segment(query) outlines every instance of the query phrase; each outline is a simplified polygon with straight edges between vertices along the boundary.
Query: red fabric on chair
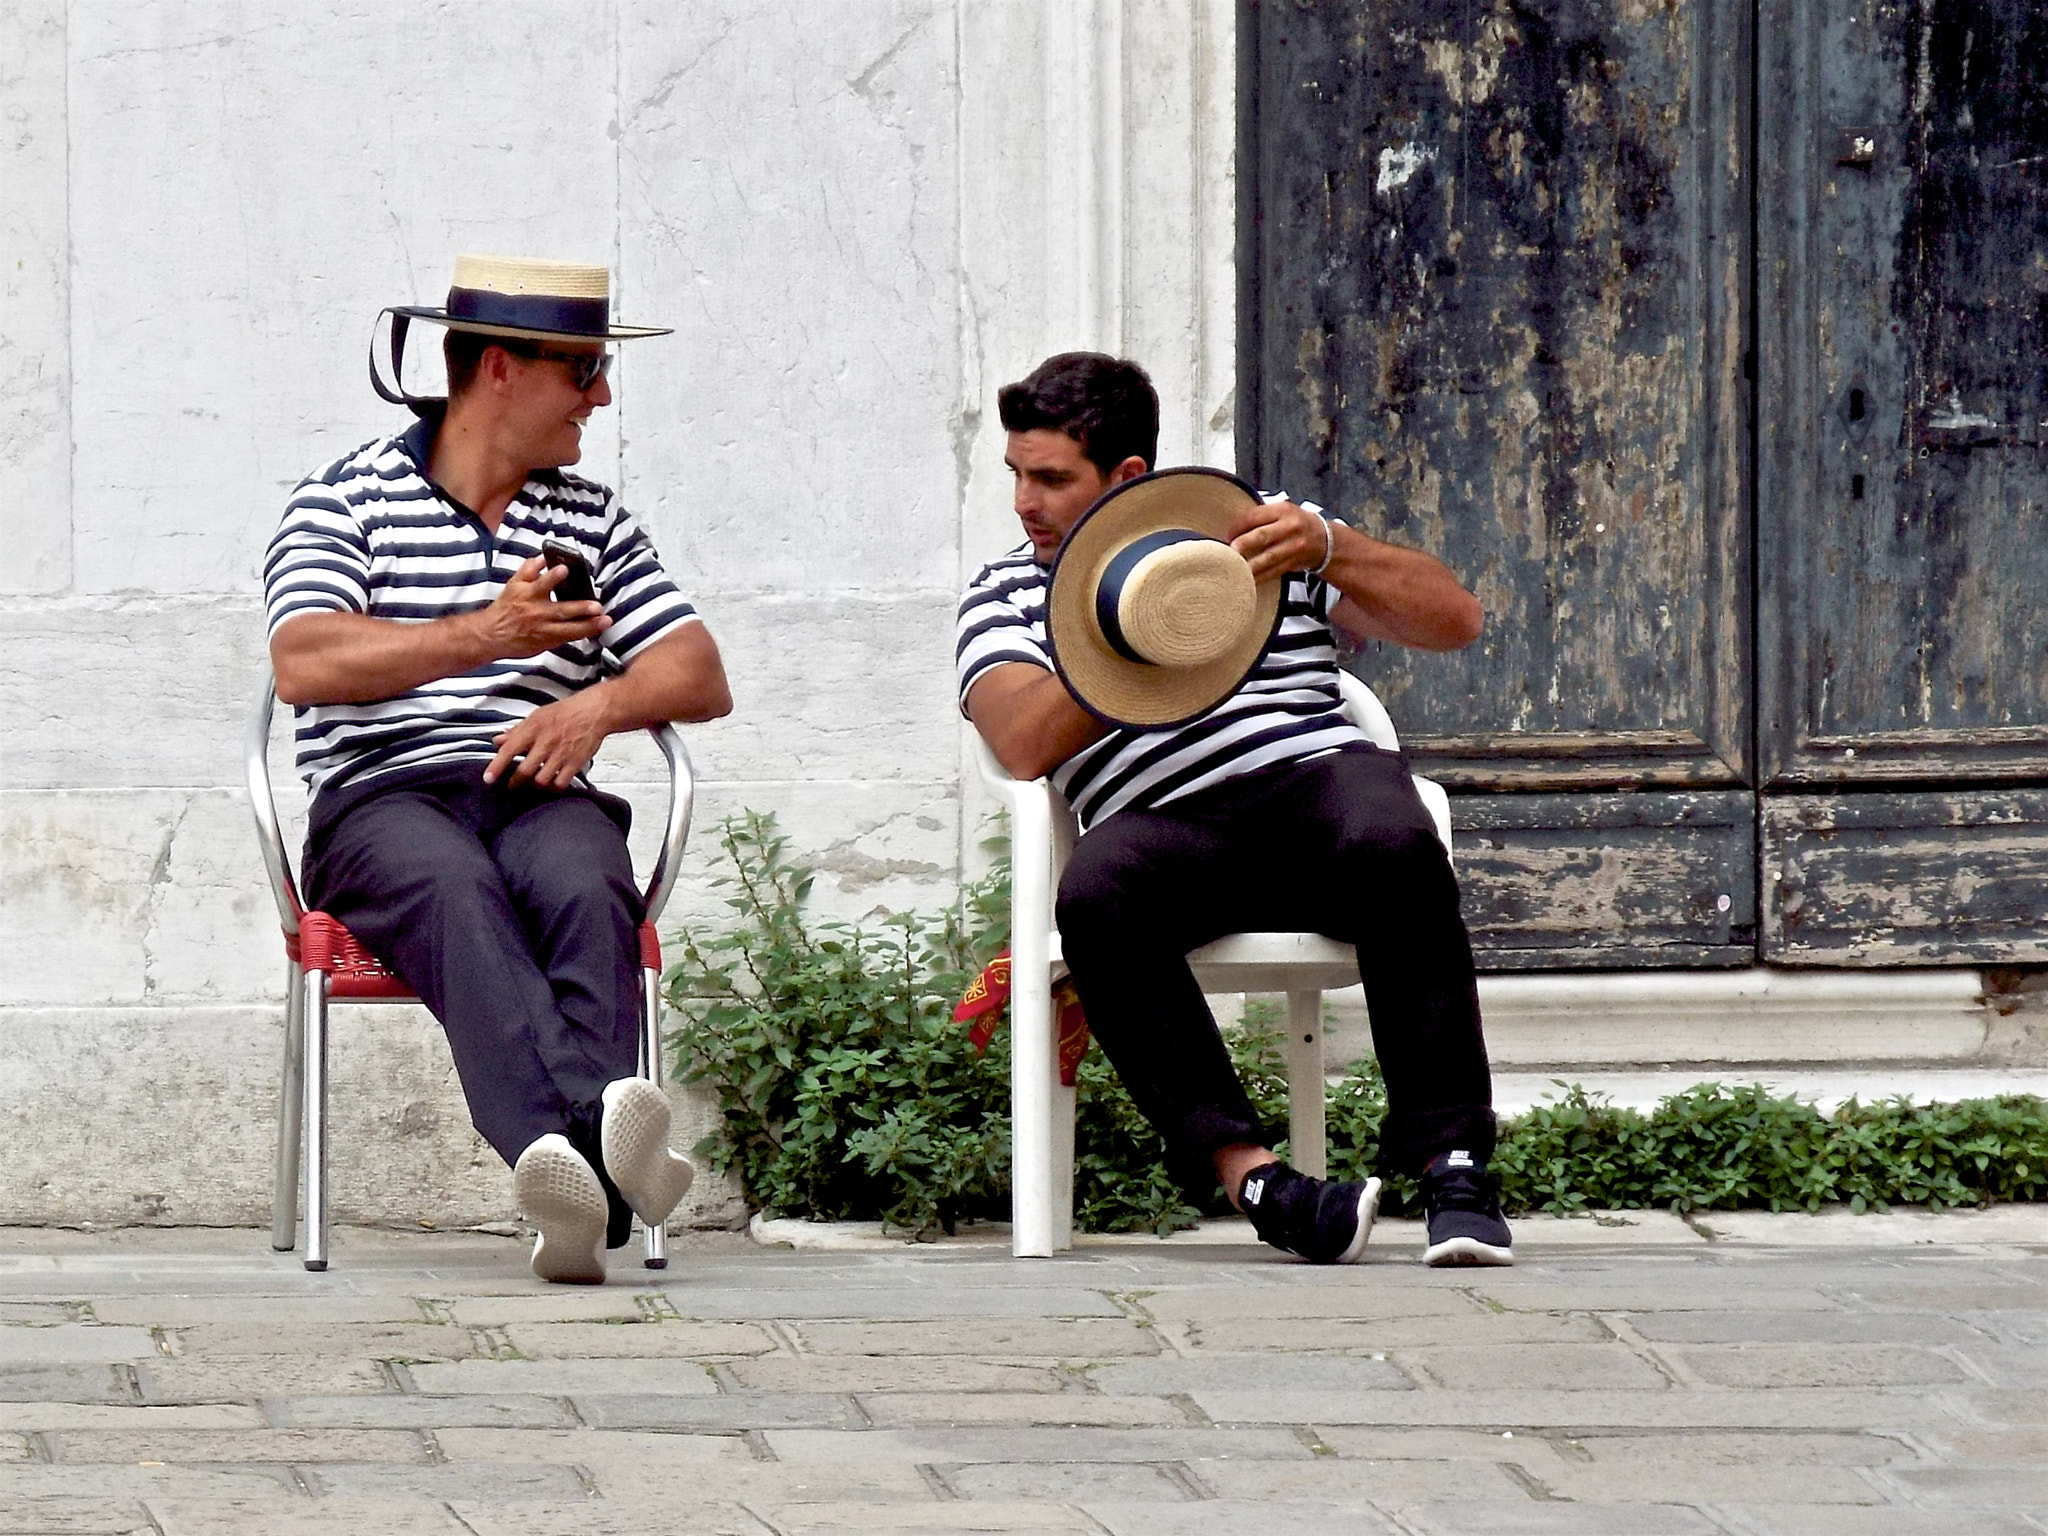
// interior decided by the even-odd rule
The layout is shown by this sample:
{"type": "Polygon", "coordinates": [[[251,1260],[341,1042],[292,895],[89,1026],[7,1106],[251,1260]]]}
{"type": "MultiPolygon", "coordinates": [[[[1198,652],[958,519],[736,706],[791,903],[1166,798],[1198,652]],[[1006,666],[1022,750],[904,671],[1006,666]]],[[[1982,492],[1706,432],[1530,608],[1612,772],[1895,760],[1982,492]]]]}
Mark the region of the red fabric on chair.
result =
{"type": "Polygon", "coordinates": [[[344,925],[327,914],[316,910],[301,917],[296,957],[303,969],[325,971],[329,977],[329,996],[336,999],[359,998],[413,999],[416,993],[365,949],[344,925]]]}
{"type": "MultiPolygon", "coordinates": [[[[329,976],[329,995],[333,998],[416,999],[415,992],[365,949],[343,924],[322,911],[303,914],[298,935],[285,934],[288,957],[306,970],[325,970],[329,976]]],[[[662,964],[658,937],[652,923],[641,924],[638,933],[641,966],[659,971],[662,964]]]]}

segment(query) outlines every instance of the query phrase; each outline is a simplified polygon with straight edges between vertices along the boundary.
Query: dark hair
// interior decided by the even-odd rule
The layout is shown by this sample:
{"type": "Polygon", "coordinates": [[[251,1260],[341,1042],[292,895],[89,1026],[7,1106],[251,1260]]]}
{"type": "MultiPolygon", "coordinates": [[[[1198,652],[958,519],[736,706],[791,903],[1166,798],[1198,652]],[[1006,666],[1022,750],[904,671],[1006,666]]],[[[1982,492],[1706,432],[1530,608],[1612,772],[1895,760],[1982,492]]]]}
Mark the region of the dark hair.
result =
{"type": "Polygon", "coordinates": [[[464,393],[474,381],[484,352],[500,339],[469,331],[450,329],[445,332],[442,347],[447,377],[449,398],[454,398],[464,393]]]}
{"type": "Polygon", "coordinates": [[[997,396],[1002,427],[1014,433],[1050,427],[1074,438],[1090,462],[1106,475],[1129,456],[1139,457],[1150,470],[1156,458],[1159,423],[1158,398],[1145,371],[1134,363],[1099,353],[1069,352],[1047,358],[1022,381],[1002,386],[997,396]]]}

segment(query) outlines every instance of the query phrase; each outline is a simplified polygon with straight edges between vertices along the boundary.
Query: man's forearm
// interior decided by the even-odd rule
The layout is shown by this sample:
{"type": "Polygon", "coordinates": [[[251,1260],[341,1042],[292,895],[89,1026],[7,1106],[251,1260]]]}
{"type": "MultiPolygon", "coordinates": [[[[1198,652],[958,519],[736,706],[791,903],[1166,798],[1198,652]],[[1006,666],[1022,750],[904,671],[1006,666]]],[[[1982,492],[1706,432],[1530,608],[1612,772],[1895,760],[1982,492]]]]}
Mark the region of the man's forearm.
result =
{"type": "Polygon", "coordinates": [[[270,651],[279,700],[290,705],[369,703],[393,698],[423,684],[459,674],[496,659],[479,612],[422,622],[405,622],[345,612],[303,614],[286,622],[271,640],[270,651]]]}
{"type": "Polygon", "coordinates": [[[732,701],[719,650],[703,622],[689,622],[636,657],[622,673],[594,686],[591,693],[602,700],[607,735],[644,729],[667,723],[704,721],[721,717],[731,712],[732,701]]]}
{"type": "Polygon", "coordinates": [[[970,690],[967,701],[968,715],[1006,770],[1015,778],[1029,781],[1046,775],[1076,753],[1109,733],[1109,727],[1080,707],[1055,673],[1024,663],[1006,663],[985,673],[970,690]]]}
{"type": "Polygon", "coordinates": [[[1439,560],[1423,552],[1384,542],[1345,526],[1332,523],[1333,556],[1324,576],[1342,595],[1333,619],[1342,627],[1361,638],[1383,639],[1422,649],[1445,651],[1461,648],[1477,638],[1483,625],[1483,611],[1478,601],[1439,560]]]}

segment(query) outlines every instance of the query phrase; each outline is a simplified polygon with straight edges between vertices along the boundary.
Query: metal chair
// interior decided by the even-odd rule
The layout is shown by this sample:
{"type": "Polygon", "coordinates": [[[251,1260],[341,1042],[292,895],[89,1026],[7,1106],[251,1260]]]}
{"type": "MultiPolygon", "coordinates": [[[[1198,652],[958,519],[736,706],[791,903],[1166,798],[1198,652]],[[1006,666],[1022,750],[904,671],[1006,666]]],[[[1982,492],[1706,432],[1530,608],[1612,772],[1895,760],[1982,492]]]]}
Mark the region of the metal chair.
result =
{"type": "MultiPolygon", "coordinates": [[[[1060,1084],[1051,993],[1064,967],[1053,909],[1059,878],[1079,834],[1065,799],[1045,779],[1023,782],[1010,776],[977,732],[975,740],[983,777],[1006,806],[1010,817],[1013,911],[1011,948],[1013,1255],[1046,1256],[1072,1247],[1075,1089],[1060,1084]]],[[[1195,976],[1205,992],[1277,991],[1288,996],[1289,1149],[1293,1166],[1318,1178],[1326,1174],[1322,993],[1357,982],[1358,972],[1354,947],[1314,933],[1251,933],[1227,936],[1189,953],[1195,976]]],[[[1396,751],[1399,741],[1386,710],[1363,682],[1340,672],[1345,713],[1377,746],[1396,751]]],[[[1417,775],[1413,780],[1448,854],[1452,846],[1448,795],[1437,783],[1417,775]]]]}
{"type": "MultiPolygon", "coordinates": [[[[268,769],[269,738],[276,701],[273,676],[267,671],[248,723],[245,745],[247,781],[257,832],[283,932],[287,959],[287,1009],[272,1229],[272,1246],[281,1253],[296,1247],[297,1200],[303,1147],[305,1198],[305,1268],[325,1271],[328,1259],[326,1201],[328,1001],[417,1003],[417,995],[359,944],[344,925],[325,913],[305,911],[283,842],[268,769]]],[[[694,799],[695,775],[680,734],[667,724],[649,730],[667,760],[671,796],[661,851],[645,893],[645,919],[638,931],[642,976],[639,1074],[659,1084],[663,1077],[660,1026],[660,949],[654,926],[672,890],[687,838],[694,799]]],[[[646,1268],[666,1267],[665,1227],[656,1224],[645,1227],[646,1268]]]]}

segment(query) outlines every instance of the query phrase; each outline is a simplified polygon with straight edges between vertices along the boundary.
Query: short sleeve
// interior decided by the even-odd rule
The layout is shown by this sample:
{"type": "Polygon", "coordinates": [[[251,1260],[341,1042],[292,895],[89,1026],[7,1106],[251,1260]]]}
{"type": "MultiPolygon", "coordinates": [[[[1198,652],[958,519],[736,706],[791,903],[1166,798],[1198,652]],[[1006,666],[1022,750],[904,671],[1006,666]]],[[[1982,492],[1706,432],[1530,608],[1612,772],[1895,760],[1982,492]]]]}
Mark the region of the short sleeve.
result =
{"type": "Polygon", "coordinates": [[[362,530],[343,502],[324,486],[310,483],[295,493],[267,550],[264,571],[268,634],[273,636],[288,619],[309,612],[367,612],[370,574],[370,552],[362,530]]]}
{"type": "Polygon", "coordinates": [[[1021,663],[1054,671],[1050,654],[1026,611],[985,573],[962,594],[956,625],[956,667],[960,707],[965,714],[967,695],[976,681],[991,668],[1008,663],[1021,663]]]}
{"type": "Polygon", "coordinates": [[[603,638],[604,648],[625,663],[689,622],[701,622],[700,616],[666,573],[644,528],[613,498],[604,543],[593,577],[599,598],[613,625],[603,638]]]}

